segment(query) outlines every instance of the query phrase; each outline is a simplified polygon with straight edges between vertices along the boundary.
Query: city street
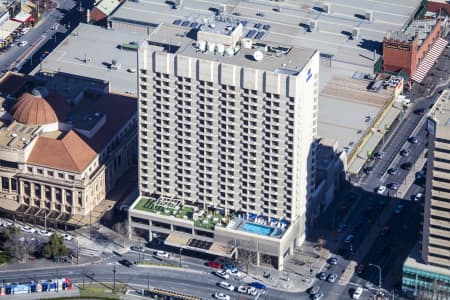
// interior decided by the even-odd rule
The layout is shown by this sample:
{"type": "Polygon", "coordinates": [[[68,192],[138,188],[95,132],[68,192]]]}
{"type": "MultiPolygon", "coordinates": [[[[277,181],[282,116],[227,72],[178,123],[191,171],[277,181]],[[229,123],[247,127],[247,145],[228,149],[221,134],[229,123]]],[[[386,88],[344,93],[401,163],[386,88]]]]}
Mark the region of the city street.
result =
{"type": "Polygon", "coordinates": [[[39,64],[41,56],[47,51],[51,51],[70,31],[70,28],[74,28],[79,22],[79,14],[74,7],[77,3],[72,0],[59,0],[57,3],[58,7],[54,9],[50,9],[42,14],[41,20],[27,33],[19,38],[12,47],[0,54],[0,69],[2,73],[8,70],[17,70],[23,73],[27,73],[32,70],[35,66],[39,64]],[[20,47],[16,45],[21,41],[26,41],[27,45],[20,47]],[[62,24],[60,26],[54,24],[62,24]]]}

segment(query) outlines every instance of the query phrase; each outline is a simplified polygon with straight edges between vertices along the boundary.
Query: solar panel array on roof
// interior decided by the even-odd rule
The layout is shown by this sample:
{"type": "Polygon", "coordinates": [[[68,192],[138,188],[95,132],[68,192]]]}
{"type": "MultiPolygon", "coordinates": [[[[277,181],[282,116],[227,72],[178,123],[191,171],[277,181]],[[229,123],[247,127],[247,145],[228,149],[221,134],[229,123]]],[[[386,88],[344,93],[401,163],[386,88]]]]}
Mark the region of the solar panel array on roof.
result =
{"type": "Polygon", "coordinates": [[[263,29],[267,31],[270,30],[271,26],[269,24],[265,24],[264,26],[263,24],[263,29]]]}
{"type": "Polygon", "coordinates": [[[259,29],[263,26],[262,25],[261,23],[256,23],[254,26],[254,28],[259,29]]]}
{"type": "Polygon", "coordinates": [[[181,26],[187,27],[190,23],[189,21],[183,21],[181,24],[181,26]]]}
{"type": "Polygon", "coordinates": [[[246,35],[245,37],[248,38],[253,38],[253,37],[257,31],[253,30],[250,30],[246,35]]]}
{"type": "Polygon", "coordinates": [[[243,20],[239,22],[245,27],[246,25],[247,27],[248,22],[249,21],[243,20]]]}
{"type": "Polygon", "coordinates": [[[194,22],[190,24],[189,27],[192,28],[197,28],[198,24],[197,22],[194,22]]]}
{"type": "Polygon", "coordinates": [[[180,19],[176,20],[172,23],[175,25],[180,25],[182,21],[183,20],[178,20],[180,19]]]}
{"type": "Polygon", "coordinates": [[[258,39],[259,40],[263,38],[265,34],[264,32],[258,32],[255,37],[255,39],[258,39]]]}

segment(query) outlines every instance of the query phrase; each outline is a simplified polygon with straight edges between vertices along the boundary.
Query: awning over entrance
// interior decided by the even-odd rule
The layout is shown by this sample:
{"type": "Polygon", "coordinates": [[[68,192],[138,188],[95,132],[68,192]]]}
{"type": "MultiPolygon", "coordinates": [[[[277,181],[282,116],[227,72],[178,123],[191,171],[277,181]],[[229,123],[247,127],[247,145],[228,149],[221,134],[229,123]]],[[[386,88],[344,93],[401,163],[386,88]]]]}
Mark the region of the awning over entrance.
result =
{"type": "Polygon", "coordinates": [[[442,53],[448,43],[448,41],[442,38],[438,38],[433,44],[433,45],[419,65],[416,71],[412,77],[410,78],[414,81],[418,83],[421,83],[436,61],[442,53]]]}
{"type": "Polygon", "coordinates": [[[21,23],[31,22],[35,20],[34,19],[31,14],[21,11],[13,18],[11,19],[21,23]]]}
{"type": "Polygon", "coordinates": [[[17,201],[6,199],[1,199],[0,202],[0,207],[8,211],[16,211],[20,205],[19,204],[17,201]]]}
{"type": "Polygon", "coordinates": [[[190,235],[186,235],[181,233],[171,233],[165,240],[165,244],[169,246],[177,247],[190,250],[216,255],[224,257],[231,257],[234,253],[236,248],[231,248],[226,245],[220,244],[220,243],[203,240],[196,238],[191,237],[190,235]]]}

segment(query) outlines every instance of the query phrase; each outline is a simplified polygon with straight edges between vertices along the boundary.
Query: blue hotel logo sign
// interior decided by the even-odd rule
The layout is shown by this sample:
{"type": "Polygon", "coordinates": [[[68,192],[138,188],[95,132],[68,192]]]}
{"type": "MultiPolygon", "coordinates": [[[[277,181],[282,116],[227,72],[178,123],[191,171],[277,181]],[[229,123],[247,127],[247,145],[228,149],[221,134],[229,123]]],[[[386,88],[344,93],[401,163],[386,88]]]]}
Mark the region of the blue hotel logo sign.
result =
{"type": "Polygon", "coordinates": [[[307,73],[306,82],[307,82],[311,79],[312,75],[311,67],[310,69],[309,67],[307,73]]]}

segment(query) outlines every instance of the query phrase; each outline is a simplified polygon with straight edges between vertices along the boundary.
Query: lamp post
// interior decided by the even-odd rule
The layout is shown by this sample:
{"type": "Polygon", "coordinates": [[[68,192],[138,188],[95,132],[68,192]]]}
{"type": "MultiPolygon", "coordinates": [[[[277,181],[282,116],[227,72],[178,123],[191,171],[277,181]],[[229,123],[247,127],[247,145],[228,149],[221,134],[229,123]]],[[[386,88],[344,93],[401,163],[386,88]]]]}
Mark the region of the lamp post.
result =
{"type": "Polygon", "coordinates": [[[382,270],[380,266],[375,264],[370,264],[368,265],[374,267],[378,269],[379,273],[378,283],[379,291],[381,291],[382,277],[382,270]]]}
{"type": "Polygon", "coordinates": [[[116,267],[114,264],[113,269],[113,293],[115,293],[115,288],[116,278],[115,274],[116,276],[116,267]]]}

